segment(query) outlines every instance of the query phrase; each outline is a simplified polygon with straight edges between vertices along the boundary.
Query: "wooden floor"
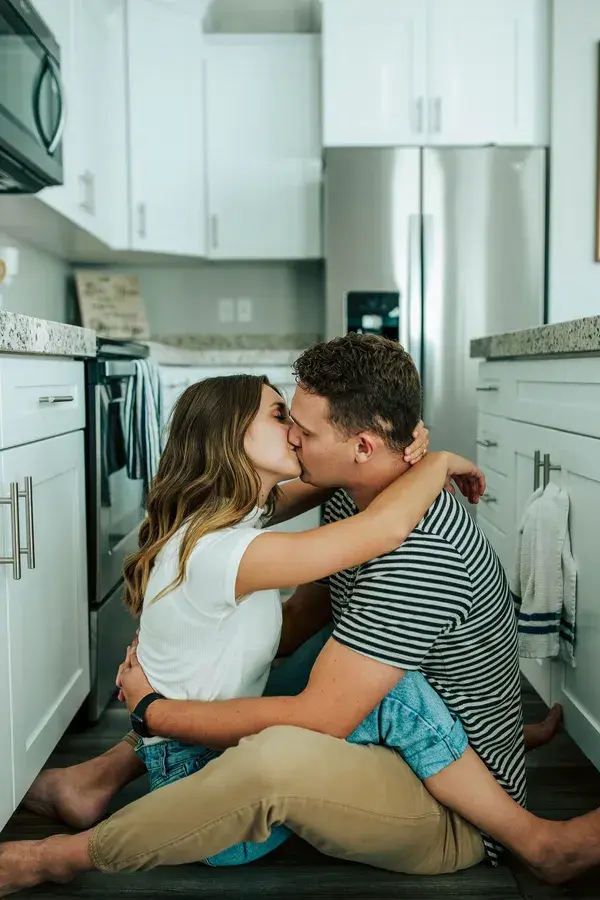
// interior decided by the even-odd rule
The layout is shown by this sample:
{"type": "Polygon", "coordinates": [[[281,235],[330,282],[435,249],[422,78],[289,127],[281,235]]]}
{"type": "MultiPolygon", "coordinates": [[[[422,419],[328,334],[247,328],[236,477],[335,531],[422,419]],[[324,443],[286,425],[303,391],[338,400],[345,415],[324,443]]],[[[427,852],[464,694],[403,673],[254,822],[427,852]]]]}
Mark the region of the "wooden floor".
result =
{"type": "MultiPolygon", "coordinates": [[[[472,898],[479,900],[522,898],[541,900],[548,898],[584,898],[600,900],[600,871],[581,878],[567,886],[556,888],[541,884],[515,861],[495,869],[483,864],[469,871],[449,876],[425,878],[402,876],[322,856],[295,837],[266,859],[251,866],[226,870],[192,866],[169,868],[131,875],[106,876],[93,872],[67,885],[46,885],[17,895],[24,898],[98,898],[102,900],[146,900],[171,897],[180,900],[204,900],[227,897],[243,900],[316,897],[331,900],[433,900],[472,898]]],[[[600,776],[565,734],[561,732],[550,745],[528,755],[530,809],[549,818],[565,819],[600,806],[600,776]]],[[[67,733],[48,765],[63,766],[82,761],[112,746],[126,729],[127,723],[123,709],[111,708],[95,728],[67,733]]],[[[2,834],[2,840],[37,838],[65,830],[59,825],[19,810],[2,834]]],[[[545,715],[546,708],[529,687],[524,685],[525,721],[536,721],[545,715]]],[[[114,808],[129,802],[145,790],[141,780],[123,792],[114,808]]]]}

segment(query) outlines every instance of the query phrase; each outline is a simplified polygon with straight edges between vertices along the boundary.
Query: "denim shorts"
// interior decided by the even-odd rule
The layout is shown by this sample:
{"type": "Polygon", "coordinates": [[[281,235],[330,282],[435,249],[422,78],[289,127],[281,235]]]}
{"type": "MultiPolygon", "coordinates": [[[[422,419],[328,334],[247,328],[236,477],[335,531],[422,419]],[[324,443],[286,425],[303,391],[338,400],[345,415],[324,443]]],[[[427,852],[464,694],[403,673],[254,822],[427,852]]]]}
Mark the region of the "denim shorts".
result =
{"type": "MultiPolygon", "coordinates": [[[[347,739],[351,743],[384,745],[398,752],[421,781],[435,775],[463,755],[468,743],[466,735],[460,722],[449,710],[421,673],[409,671],[402,679],[364,720],[347,739]]],[[[146,745],[139,741],[136,751],[148,769],[151,791],[201,770],[223,752],[184,744],[177,741],[163,741],[146,745]]],[[[289,696],[299,694],[306,686],[314,661],[331,635],[333,629],[329,626],[316,635],[272,671],[264,695],[289,696]]],[[[266,855],[285,841],[292,834],[284,825],[273,826],[269,839],[262,843],[245,842],[201,862],[209,865],[226,866],[245,864],[266,855]]]]}

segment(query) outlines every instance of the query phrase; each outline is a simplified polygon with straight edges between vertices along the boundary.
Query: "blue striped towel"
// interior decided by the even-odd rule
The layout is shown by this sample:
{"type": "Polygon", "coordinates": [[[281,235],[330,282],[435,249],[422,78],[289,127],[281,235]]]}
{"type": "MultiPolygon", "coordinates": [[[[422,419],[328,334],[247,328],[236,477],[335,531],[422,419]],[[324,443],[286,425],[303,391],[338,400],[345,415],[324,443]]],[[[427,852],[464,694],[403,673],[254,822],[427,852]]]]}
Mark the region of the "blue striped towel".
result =
{"type": "Polygon", "coordinates": [[[158,365],[146,359],[135,360],[136,375],[129,380],[125,402],[127,469],[130,478],[143,480],[144,498],[157,471],[161,452],[160,439],[160,386],[158,365]]]}
{"type": "Polygon", "coordinates": [[[571,553],[569,529],[569,496],[551,482],[545,489],[538,489],[530,498],[525,509],[518,534],[516,566],[511,587],[518,617],[519,655],[524,658],[560,658],[575,667],[576,609],[576,591],[577,577],[575,563],[571,553]]]}

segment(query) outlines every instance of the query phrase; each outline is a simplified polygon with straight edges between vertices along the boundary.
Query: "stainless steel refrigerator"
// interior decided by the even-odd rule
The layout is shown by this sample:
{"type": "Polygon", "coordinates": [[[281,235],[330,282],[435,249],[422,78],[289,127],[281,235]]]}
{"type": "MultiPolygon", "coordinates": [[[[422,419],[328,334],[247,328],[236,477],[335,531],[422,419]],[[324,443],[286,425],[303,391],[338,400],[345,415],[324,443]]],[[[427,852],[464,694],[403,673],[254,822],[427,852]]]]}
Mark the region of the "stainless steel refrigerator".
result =
{"type": "Polygon", "coordinates": [[[451,149],[388,148],[382,149],[336,149],[327,151],[325,171],[325,247],[328,338],[351,330],[381,333],[396,337],[410,351],[421,372],[424,399],[423,417],[431,432],[431,448],[446,448],[476,459],[476,390],[478,361],[469,359],[469,343],[473,337],[536,326],[544,322],[546,250],[546,150],[539,148],[508,148],[486,147],[451,149]]]}

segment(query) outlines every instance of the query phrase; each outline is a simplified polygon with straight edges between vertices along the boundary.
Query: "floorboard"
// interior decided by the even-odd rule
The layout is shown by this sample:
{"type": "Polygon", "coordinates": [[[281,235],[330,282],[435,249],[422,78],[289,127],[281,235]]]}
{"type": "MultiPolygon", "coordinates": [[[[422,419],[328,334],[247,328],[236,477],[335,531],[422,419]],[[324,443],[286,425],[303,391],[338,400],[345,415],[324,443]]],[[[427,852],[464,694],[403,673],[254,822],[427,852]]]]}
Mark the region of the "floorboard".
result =
{"type": "MultiPolygon", "coordinates": [[[[468,871],[449,876],[425,878],[398,875],[322,856],[295,837],[269,857],[249,867],[213,870],[199,866],[165,868],[132,875],[106,876],[93,872],[67,885],[46,885],[21,893],[19,897],[43,900],[72,900],[85,897],[94,900],[155,900],[160,897],[178,900],[204,900],[224,898],[247,900],[314,897],[329,900],[415,900],[441,900],[453,898],[484,900],[520,900],[600,900],[600,872],[592,873],[566,886],[555,888],[542,884],[515,859],[495,869],[484,864],[468,871]]],[[[562,731],[551,744],[529,755],[528,762],[530,808],[536,813],[555,819],[565,819],[600,806],[600,774],[562,731]]],[[[109,709],[98,724],[90,728],[72,727],[62,740],[47,764],[53,766],[66,766],[85,760],[109,748],[128,729],[125,710],[115,705],[109,709]]],[[[33,815],[24,810],[18,810],[2,833],[2,840],[37,838],[69,831],[61,825],[33,815]]],[[[523,692],[526,721],[537,721],[545,715],[547,709],[528,684],[524,683],[523,692]]],[[[114,802],[112,810],[130,802],[145,791],[144,778],[126,788],[114,802]]]]}

